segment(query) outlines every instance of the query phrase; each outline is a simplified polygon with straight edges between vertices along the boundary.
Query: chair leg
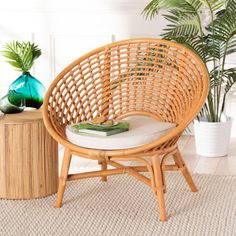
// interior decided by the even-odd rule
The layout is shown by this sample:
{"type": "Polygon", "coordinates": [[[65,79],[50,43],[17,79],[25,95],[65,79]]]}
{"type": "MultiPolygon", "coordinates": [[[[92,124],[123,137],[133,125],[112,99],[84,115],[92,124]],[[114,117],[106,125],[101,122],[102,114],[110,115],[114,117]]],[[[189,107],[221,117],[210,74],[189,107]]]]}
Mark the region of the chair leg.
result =
{"type": "Polygon", "coordinates": [[[165,194],[167,190],[166,187],[166,182],[164,172],[161,168],[162,172],[162,176],[163,186],[163,191],[165,194]]]}
{"type": "Polygon", "coordinates": [[[152,157],[152,162],[154,179],[155,187],[154,191],[158,202],[160,214],[160,220],[162,221],[166,221],[167,219],[166,211],[165,207],[164,194],[164,186],[162,172],[160,164],[159,156],[157,155],[156,155],[152,157]]]}
{"type": "Polygon", "coordinates": [[[59,208],[62,206],[62,202],[65,189],[67,177],[68,175],[70,165],[72,154],[71,154],[69,149],[65,149],[63,160],[61,171],[61,174],[59,180],[58,192],[57,193],[56,207],[59,208]]]}
{"type": "MultiPolygon", "coordinates": [[[[101,170],[104,171],[102,170],[107,170],[107,164],[104,160],[103,162],[99,162],[99,163],[101,166],[101,170]]],[[[107,176],[102,176],[101,179],[101,181],[107,182],[107,176]]]]}
{"type": "Polygon", "coordinates": [[[176,164],[179,168],[181,168],[182,173],[192,192],[197,192],[197,188],[192,178],[186,165],[178,148],[177,147],[177,151],[174,155],[173,153],[174,160],[176,164]]]}

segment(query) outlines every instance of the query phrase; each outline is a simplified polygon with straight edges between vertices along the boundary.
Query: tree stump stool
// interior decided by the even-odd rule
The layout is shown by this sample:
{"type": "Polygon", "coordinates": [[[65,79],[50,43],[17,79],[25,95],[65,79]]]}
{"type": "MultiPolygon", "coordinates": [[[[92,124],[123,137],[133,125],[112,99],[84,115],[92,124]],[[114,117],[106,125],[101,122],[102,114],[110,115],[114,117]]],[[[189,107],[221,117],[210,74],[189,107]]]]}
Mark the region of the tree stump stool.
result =
{"type": "Polygon", "coordinates": [[[44,197],[52,194],[57,191],[58,183],[58,147],[57,143],[48,133],[44,125],[42,117],[42,110],[35,110],[33,111],[26,111],[16,114],[7,114],[0,118],[0,198],[9,199],[30,199],[44,197]]]}

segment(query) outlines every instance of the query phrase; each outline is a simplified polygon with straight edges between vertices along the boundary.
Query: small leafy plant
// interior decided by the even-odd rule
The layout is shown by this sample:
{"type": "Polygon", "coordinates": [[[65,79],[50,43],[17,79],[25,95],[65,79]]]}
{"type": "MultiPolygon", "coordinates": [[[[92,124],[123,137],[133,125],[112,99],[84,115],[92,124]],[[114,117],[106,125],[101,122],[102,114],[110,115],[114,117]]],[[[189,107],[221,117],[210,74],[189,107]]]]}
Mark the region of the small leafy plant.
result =
{"type": "Polygon", "coordinates": [[[14,42],[7,43],[5,44],[4,49],[1,53],[3,56],[7,58],[6,62],[7,62],[18,70],[18,71],[27,72],[31,69],[33,65],[35,60],[41,55],[41,51],[38,47],[38,46],[33,43],[29,42],[25,42],[13,41],[14,42]]]}
{"type": "Polygon", "coordinates": [[[229,68],[226,63],[228,56],[236,52],[236,0],[152,0],[145,8],[143,11],[144,17],[152,19],[154,16],[159,14],[159,10],[164,9],[168,12],[163,15],[169,23],[164,31],[162,35],[165,39],[172,40],[185,45],[197,53],[206,65],[208,69],[210,80],[210,88],[207,100],[200,114],[200,116],[206,117],[209,122],[220,122],[225,109],[226,97],[236,81],[236,67],[229,68]]]}

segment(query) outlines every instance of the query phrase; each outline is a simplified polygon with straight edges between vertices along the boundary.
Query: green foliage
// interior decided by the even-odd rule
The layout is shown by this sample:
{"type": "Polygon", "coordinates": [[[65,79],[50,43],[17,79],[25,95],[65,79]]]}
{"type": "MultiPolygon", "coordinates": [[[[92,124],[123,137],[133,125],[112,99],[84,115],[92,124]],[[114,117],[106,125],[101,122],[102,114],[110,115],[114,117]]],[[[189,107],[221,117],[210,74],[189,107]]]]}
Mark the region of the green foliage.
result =
{"type": "Polygon", "coordinates": [[[6,44],[3,51],[0,52],[0,53],[9,60],[5,61],[7,62],[14,67],[19,71],[28,72],[31,68],[33,65],[35,60],[41,55],[41,51],[38,47],[38,46],[33,43],[29,42],[24,42],[12,41],[14,42],[6,43],[6,44]]]}
{"type": "Polygon", "coordinates": [[[229,0],[227,1],[226,2],[226,10],[231,11],[235,11],[236,9],[236,0],[229,0]]]}
{"type": "Polygon", "coordinates": [[[210,78],[210,89],[206,103],[200,113],[200,116],[206,116],[209,122],[219,122],[224,111],[227,94],[236,82],[236,68],[227,68],[226,61],[228,56],[236,52],[236,0],[153,0],[143,9],[143,15],[147,18],[153,19],[156,14],[157,16],[162,8],[168,12],[163,15],[168,22],[167,26],[162,35],[164,39],[172,40],[177,42],[183,44],[197,53],[208,67],[210,78]],[[209,14],[210,18],[207,23],[202,13],[209,14]]]}

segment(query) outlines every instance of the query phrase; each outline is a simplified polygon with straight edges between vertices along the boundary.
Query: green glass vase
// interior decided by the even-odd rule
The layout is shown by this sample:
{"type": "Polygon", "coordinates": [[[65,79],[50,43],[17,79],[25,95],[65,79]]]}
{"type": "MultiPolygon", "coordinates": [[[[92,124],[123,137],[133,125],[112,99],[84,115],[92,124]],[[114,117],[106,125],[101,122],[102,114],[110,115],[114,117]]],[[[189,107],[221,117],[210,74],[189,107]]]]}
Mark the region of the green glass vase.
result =
{"type": "Polygon", "coordinates": [[[18,94],[22,94],[23,98],[25,99],[25,103],[26,107],[32,107],[38,109],[40,108],[43,103],[43,101],[45,93],[45,88],[43,84],[29,73],[30,72],[23,72],[21,76],[19,77],[10,85],[9,90],[9,94],[8,98],[11,103],[15,104],[19,104],[21,101],[22,96],[18,96],[18,94]],[[13,93],[11,92],[14,91],[13,93]]]}

